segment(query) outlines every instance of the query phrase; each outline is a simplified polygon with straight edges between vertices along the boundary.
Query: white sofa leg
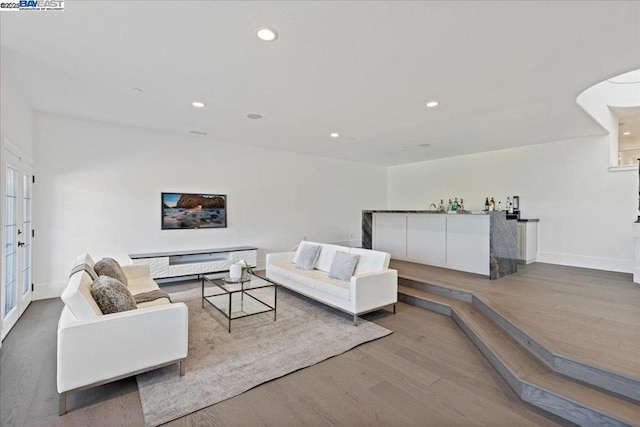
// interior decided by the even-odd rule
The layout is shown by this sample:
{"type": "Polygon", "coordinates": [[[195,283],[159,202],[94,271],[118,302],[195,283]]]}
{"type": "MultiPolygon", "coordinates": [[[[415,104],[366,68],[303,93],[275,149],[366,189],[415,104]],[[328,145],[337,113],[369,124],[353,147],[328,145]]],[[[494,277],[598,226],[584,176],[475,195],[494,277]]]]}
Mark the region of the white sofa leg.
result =
{"type": "Polygon", "coordinates": [[[358,324],[358,317],[355,313],[353,316],[353,326],[357,326],[358,324]]]}
{"type": "Polygon", "coordinates": [[[66,404],[67,392],[64,392],[59,394],[59,416],[65,415],[66,413],[66,404]]]}
{"type": "Polygon", "coordinates": [[[185,375],[185,360],[181,360],[179,363],[179,367],[180,375],[181,377],[185,375]]]}

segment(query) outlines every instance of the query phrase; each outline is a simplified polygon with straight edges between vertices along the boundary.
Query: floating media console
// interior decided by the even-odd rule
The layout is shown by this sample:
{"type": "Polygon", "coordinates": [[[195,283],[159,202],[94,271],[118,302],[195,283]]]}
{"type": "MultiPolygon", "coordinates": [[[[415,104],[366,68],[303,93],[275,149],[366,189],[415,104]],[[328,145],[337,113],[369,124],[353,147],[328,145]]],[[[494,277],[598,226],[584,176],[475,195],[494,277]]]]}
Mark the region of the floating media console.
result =
{"type": "Polygon", "coordinates": [[[243,259],[253,267],[257,266],[257,247],[244,246],[224,248],[180,251],[136,254],[129,255],[134,265],[149,265],[152,278],[156,279],[208,274],[228,271],[231,265],[243,259]]]}

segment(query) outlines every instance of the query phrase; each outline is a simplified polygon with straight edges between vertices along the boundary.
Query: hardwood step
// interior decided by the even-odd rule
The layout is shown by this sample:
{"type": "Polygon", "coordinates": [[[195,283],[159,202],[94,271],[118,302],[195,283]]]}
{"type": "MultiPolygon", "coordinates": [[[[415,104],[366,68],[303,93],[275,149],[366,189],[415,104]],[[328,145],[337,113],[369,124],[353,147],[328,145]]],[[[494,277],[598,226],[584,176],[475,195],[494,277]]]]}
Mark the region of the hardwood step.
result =
{"type": "Polygon", "coordinates": [[[597,425],[640,426],[640,406],[609,393],[591,388],[587,385],[570,380],[554,372],[544,363],[538,359],[516,340],[472,304],[455,299],[404,286],[398,286],[399,300],[450,316],[473,342],[521,399],[561,417],[580,425],[587,426],[597,425]]]}
{"type": "MultiPolygon", "coordinates": [[[[501,328],[543,361],[555,372],[574,379],[617,394],[625,398],[640,402],[640,378],[630,377],[619,372],[604,368],[591,361],[585,360],[577,360],[555,352],[554,342],[542,336],[532,336],[526,324],[517,319],[523,316],[515,316],[499,304],[495,304],[491,297],[480,298],[474,293],[463,289],[455,284],[449,284],[441,281],[436,283],[426,283],[418,278],[403,275],[399,279],[399,283],[404,286],[422,290],[433,294],[447,296],[456,300],[468,302],[494,321],[501,328]],[[499,305],[500,309],[495,308],[499,305]]],[[[600,351],[612,351],[603,344],[601,349],[595,345],[590,347],[589,352],[596,353],[600,351]]],[[[538,316],[549,316],[545,312],[538,316]]]]}

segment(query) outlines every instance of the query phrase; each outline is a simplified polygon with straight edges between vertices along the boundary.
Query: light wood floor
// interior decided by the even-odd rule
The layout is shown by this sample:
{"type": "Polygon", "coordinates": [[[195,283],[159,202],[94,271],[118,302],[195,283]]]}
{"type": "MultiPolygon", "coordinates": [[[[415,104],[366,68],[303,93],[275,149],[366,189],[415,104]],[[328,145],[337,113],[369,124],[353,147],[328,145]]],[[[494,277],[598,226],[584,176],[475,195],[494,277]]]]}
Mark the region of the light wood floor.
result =
{"type": "MultiPolygon", "coordinates": [[[[391,335],[356,348],[344,354],[257,387],[243,394],[170,423],[176,426],[210,425],[231,426],[277,425],[282,426],[316,425],[463,426],[537,426],[568,425],[565,421],[545,413],[521,401],[512,391],[450,318],[400,303],[396,315],[384,311],[370,314],[366,318],[395,331],[391,335]]],[[[70,412],[61,418],[57,416],[57,395],[55,386],[56,328],[62,304],[58,299],[33,302],[3,343],[0,358],[0,425],[69,426],[135,426],[144,424],[135,379],[128,379],[71,395],[68,402],[70,412]]],[[[170,291],[179,290],[179,286],[172,286],[170,291]]],[[[183,286],[198,286],[192,283],[183,286]]]]}
{"type": "Polygon", "coordinates": [[[490,280],[478,275],[399,261],[392,261],[391,266],[399,271],[399,275],[410,277],[432,284],[473,293],[509,319],[548,349],[556,353],[634,378],[640,378],[640,285],[632,283],[632,275],[539,263],[518,266],[518,273],[496,280],[490,280]]]}

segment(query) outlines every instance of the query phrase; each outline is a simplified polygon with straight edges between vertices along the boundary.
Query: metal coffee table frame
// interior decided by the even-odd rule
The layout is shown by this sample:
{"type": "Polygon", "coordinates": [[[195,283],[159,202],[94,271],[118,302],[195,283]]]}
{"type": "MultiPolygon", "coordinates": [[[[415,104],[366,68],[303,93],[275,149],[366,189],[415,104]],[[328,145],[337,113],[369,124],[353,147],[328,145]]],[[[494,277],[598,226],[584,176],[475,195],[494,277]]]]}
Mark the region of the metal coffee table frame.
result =
{"type": "Polygon", "coordinates": [[[204,302],[206,301],[223,315],[228,320],[228,332],[231,333],[231,320],[233,320],[273,311],[273,320],[276,321],[277,295],[277,290],[278,284],[266,278],[253,273],[250,273],[238,280],[232,280],[228,277],[216,278],[208,277],[204,274],[202,282],[202,307],[204,307],[204,302]],[[248,313],[241,312],[234,315],[233,310],[233,296],[240,293],[240,304],[244,304],[244,299],[245,295],[251,299],[252,303],[261,306],[260,310],[254,312],[248,313]],[[274,290],[274,302],[272,306],[249,292],[253,290],[267,288],[272,286],[274,290]],[[205,293],[205,281],[213,284],[217,289],[222,290],[222,293],[207,295],[205,293]],[[219,299],[224,296],[228,296],[228,312],[222,307],[216,304],[215,299],[219,299]],[[263,281],[263,284],[256,286],[245,287],[247,283],[251,283],[252,276],[263,281]]]}

